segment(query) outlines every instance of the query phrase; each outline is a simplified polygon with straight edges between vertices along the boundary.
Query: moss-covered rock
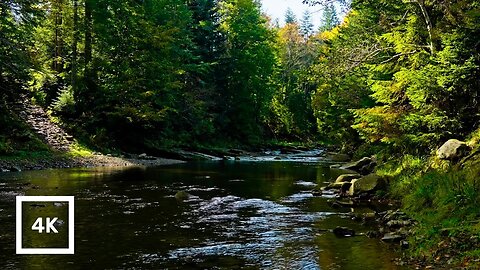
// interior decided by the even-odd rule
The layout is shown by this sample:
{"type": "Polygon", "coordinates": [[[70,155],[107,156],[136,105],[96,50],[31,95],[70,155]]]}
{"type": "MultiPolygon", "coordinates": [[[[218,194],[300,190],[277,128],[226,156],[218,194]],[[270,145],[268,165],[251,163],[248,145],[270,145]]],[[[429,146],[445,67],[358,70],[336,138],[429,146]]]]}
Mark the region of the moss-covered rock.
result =
{"type": "Polygon", "coordinates": [[[361,178],[352,180],[351,185],[349,191],[349,195],[354,196],[356,196],[362,193],[371,193],[379,190],[383,190],[387,187],[387,182],[385,178],[376,174],[370,174],[361,178]]]}

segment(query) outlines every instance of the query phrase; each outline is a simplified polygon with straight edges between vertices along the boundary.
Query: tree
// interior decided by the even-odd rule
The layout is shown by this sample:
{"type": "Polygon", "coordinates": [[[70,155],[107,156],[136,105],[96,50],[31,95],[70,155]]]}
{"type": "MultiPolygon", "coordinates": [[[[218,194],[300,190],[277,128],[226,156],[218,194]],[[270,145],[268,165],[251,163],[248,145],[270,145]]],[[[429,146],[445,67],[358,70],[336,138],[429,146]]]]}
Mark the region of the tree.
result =
{"type": "Polygon", "coordinates": [[[324,7],[322,16],[321,25],[319,31],[321,32],[328,31],[332,29],[339,24],[339,20],[338,18],[336,9],[333,3],[329,3],[324,7]]]}
{"type": "Polygon", "coordinates": [[[295,14],[293,12],[291,8],[287,8],[285,15],[285,22],[286,24],[290,24],[297,23],[297,19],[295,14]]]}
{"type": "Polygon", "coordinates": [[[225,117],[224,124],[229,133],[235,136],[238,140],[251,142],[259,139],[261,134],[261,127],[268,113],[268,107],[273,93],[271,85],[271,77],[275,63],[275,57],[273,44],[274,40],[273,32],[268,27],[267,21],[261,14],[260,8],[256,1],[250,0],[229,0],[221,2],[220,10],[221,18],[221,31],[227,37],[226,50],[222,65],[225,77],[222,98],[225,105],[225,117]]]}
{"type": "Polygon", "coordinates": [[[298,24],[287,24],[279,30],[276,44],[278,47],[278,68],[276,72],[275,82],[277,87],[271,105],[271,116],[268,121],[268,125],[272,133],[279,139],[300,140],[313,139],[316,130],[315,125],[315,120],[311,106],[311,99],[316,85],[310,79],[310,67],[314,63],[317,56],[316,51],[317,44],[305,38],[302,33],[298,24]]]}
{"type": "Polygon", "coordinates": [[[300,26],[300,31],[304,37],[308,37],[313,34],[313,26],[314,26],[312,22],[311,13],[307,10],[305,10],[305,11],[302,18],[300,26]]]}

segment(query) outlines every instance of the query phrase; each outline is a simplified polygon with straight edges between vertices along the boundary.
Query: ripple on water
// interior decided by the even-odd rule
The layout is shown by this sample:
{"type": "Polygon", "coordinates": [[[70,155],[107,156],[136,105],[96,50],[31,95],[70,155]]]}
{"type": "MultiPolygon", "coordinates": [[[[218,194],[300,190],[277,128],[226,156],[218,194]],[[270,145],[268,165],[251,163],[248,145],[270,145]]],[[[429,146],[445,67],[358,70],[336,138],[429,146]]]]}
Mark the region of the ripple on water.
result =
{"type": "Polygon", "coordinates": [[[317,184],[313,182],[303,181],[304,180],[300,180],[296,182],[295,181],[295,185],[307,188],[313,188],[317,186],[317,184]]]}
{"type": "MultiPolygon", "coordinates": [[[[215,197],[191,206],[198,209],[192,211],[196,214],[190,218],[196,219],[195,227],[215,229],[215,237],[205,241],[201,246],[179,248],[170,251],[165,259],[173,261],[202,261],[209,257],[228,256],[239,257],[267,269],[273,267],[283,266],[288,268],[319,269],[317,262],[317,251],[313,242],[318,231],[313,224],[317,221],[334,213],[312,212],[306,212],[292,205],[288,206],[275,202],[256,198],[244,199],[234,196],[226,196],[224,197],[215,197]],[[294,257],[287,260],[284,257],[285,252],[294,257]]],[[[286,198],[301,198],[299,201],[312,197],[311,193],[299,193],[286,198]]]]}
{"type": "Polygon", "coordinates": [[[308,192],[301,192],[303,193],[299,193],[288,196],[282,199],[281,198],[281,202],[286,203],[297,203],[302,202],[306,200],[314,197],[314,195],[312,193],[308,192]]]}

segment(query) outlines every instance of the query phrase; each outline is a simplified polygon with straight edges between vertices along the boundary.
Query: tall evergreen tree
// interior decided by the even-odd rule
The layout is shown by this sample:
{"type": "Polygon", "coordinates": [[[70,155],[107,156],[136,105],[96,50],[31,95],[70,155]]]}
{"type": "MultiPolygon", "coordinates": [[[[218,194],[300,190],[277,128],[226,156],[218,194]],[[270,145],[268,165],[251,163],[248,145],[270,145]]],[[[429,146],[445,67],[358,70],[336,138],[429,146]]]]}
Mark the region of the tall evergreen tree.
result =
{"type": "Polygon", "coordinates": [[[339,20],[335,6],[333,3],[329,3],[324,7],[323,11],[321,23],[319,31],[321,32],[328,31],[332,29],[340,23],[339,20]]]}
{"type": "Polygon", "coordinates": [[[285,23],[288,24],[292,24],[297,23],[297,19],[295,14],[294,13],[291,8],[287,8],[285,15],[285,23]]]}
{"type": "Polygon", "coordinates": [[[312,22],[311,13],[307,10],[306,9],[301,20],[300,26],[300,30],[301,34],[305,37],[308,37],[313,34],[313,28],[314,26],[312,22]]]}

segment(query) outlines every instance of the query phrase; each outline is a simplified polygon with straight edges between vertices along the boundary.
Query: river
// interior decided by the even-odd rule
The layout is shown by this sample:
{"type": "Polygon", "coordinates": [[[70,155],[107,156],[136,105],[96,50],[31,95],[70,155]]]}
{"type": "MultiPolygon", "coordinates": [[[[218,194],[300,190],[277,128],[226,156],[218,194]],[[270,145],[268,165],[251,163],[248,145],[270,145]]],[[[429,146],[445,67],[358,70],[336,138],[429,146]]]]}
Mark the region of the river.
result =
{"type": "MultiPolygon", "coordinates": [[[[405,269],[395,265],[394,260],[399,257],[395,246],[361,235],[372,228],[351,219],[351,212],[362,213],[374,211],[368,208],[332,208],[328,202],[332,195],[318,195],[312,191],[316,185],[321,186],[341,173],[322,162],[296,162],[289,161],[243,161],[197,162],[150,168],[107,168],[50,170],[0,174],[0,269],[253,269],[405,269]],[[75,255],[15,255],[15,199],[17,195],[37,196],[42,195],[75,196],[75,255]],[[345,226],[355,230],[360,235],[353,237],[337,237],[330,231],[338,226],[345,226]],[[184,200],[174,198],[178,191],[188,192],[191,196],[184,200]]],[[[38,211],[46,215],[62,209],[61,204],[27,204],[23,206],[26,223],[31,222],[38,211]]],[[[44,246],[51,241],[46,234],[25,239],[25,245],[44,246]]],[[[59,232],[66,228],[65,224],[59,224],[59,232]]]]}

